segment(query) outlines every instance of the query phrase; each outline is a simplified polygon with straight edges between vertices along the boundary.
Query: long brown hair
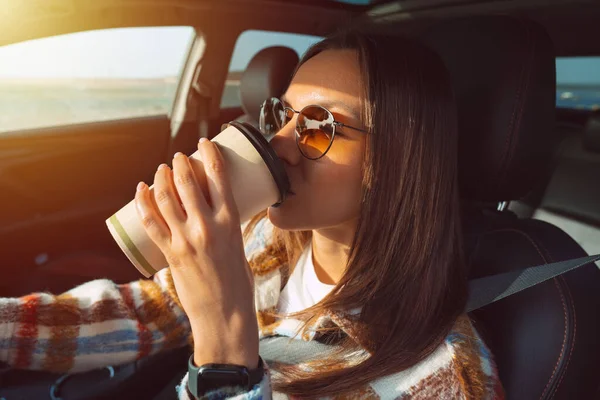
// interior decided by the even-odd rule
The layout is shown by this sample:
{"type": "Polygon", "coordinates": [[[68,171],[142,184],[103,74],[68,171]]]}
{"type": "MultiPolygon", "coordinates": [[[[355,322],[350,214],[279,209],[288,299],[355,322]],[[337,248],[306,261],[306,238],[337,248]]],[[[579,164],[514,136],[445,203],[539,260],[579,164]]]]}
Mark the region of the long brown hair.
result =
{"type": "MultiPolygon", "coordinates": [[[[351,49],[357,52],[363,78],[362,119],[369,130],[363,164],[363,190],[361,210],[345,273],[332,292],[318,304],[299,314],[307,321],[327,313],[360,308],[361,312],[352,319],[354,340],[347,337],[339,343],[341,351],[313,365],[310,371],[296,366],[282,367],[273,388],[288,394],[308,397],[332,395],[355,390],[378,378],[407,369],[431,354],[442,342],[466,306],[467,280],[462,250],[457,178],[457,127],[455,106],[448,74],[440,58],[424,45],[409,39],[354,32],[345,32],[325,39],[308,50],[300,65],[324,50],[351,49]],[[370,356],[350,366],[344,355],[365,348],[370,356]]],[[[291,267],[311,238],[310,232],[275,231],[282,249],[291,267]]]]}

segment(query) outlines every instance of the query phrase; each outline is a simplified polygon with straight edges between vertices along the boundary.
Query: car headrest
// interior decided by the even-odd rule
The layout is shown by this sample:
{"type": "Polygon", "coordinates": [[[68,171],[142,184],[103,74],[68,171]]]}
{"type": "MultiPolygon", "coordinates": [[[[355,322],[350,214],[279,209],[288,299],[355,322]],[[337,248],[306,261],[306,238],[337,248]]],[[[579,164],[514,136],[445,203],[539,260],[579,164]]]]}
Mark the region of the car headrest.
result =
{"type": "Polygon", "coordinates": [[[297,53],[291,48],[280,46],[276,46],[263,49],[254,56],[248,65],[241,78],[240,87],[241,101],[244,112],[257,122],[259,118],[260,105],[268,98],[273,97],[280,97],[286,89],[291,79],[293,73],[299,61],[297,53]]]}
{"type": "Polygon", "coordinates": [[[600,110],[599,110],[592,113],[589,118],[586,124],[584,131],[583,145],[585,149],[591,152],[600,152],[600,110]]]}
{"type": "Polygon", "coordinates": [[[544,29],[531,21],[507,16],[481,16],[453,20],[436,25],[424,34],[423,40],[443,58],[452,79],[458,108],[459,146],[459,180],[463,199],[480,202],[505,201],[521,198],[532,188],[536,180],[549,166],[558,137],[554,124],[555,102],[555,57],[552,43],[544,29]]]}

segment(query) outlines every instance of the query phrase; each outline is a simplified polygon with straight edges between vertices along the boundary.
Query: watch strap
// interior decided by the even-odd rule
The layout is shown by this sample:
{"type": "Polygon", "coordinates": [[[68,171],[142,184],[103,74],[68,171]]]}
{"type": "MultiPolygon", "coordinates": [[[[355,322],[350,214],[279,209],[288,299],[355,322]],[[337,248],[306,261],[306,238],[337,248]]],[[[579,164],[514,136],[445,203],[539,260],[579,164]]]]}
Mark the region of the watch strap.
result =
{"type": "Polygon", "coordinates": [[[254,386],[262,381],[264,374],[264,364],[262,359],[259,355],[259,358],[257,368],[256,368],[252,370],[248,370],[249,376],[249,385],[248,390],[252,389],[254,386]]]}
{"type": "Polygon", "coordinates": [[[209,367],[217,365],[221,368],[229,368],[236,371],[243,370],[248,374],[248,381],[245,387],[241,381],[238,386],[244,387],[245,390],[249,390],[257,384],[261,382],[264,374],[264,364],[262,359],[260,356],[257,368],[250,370],[243,366],[237,365],[213,364],[207,364],[199,367],[194,364],[194,354],[192,354],[188,361],[188,390],[196,399],[205,394],[200,392],[198,383],[201,378],[199,375],[203,367],[209,367]]]}

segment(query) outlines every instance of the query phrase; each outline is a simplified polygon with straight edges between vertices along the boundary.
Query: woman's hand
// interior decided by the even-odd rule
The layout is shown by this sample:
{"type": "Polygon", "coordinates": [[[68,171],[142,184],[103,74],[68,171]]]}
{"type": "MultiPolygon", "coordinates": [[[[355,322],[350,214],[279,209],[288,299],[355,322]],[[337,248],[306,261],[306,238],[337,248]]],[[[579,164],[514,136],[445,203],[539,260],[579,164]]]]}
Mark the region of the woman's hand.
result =
{"type": "Polygon", "coordinates": [[[193,169],[187,156],[179,153],[174,156],[172,172],[166,164],[161,165],[155,175],[153,195],[146,184],[140,182],[135,198],[137,211],[149,236],[160,249],[168,261],[179,298],[192,326],[195,350],[194,357],[196,365],[211,363],[222,363],[244,365],[252,369],[258,366],[258,331],[253,298],[253,279],[244,254],[240,222],[222,156],[216,145],[207,140],[201,140],[198,146],[203,166],[193,169]]]}

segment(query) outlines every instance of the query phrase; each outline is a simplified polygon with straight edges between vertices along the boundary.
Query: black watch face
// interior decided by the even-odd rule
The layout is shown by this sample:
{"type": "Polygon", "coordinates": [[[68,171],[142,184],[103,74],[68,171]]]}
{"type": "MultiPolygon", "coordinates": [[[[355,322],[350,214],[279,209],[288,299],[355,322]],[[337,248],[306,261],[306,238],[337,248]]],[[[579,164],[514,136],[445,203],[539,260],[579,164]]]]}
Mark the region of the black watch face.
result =
{"type": "Polygon", "coordinates": [[[207,368],[201,370],[198,377],[198,391],[201,393],[206,393],[213,390],[225,387],[241,386],[246,387],[248,384],[248,375],[238,370],[212,369],[207,368]]]}

